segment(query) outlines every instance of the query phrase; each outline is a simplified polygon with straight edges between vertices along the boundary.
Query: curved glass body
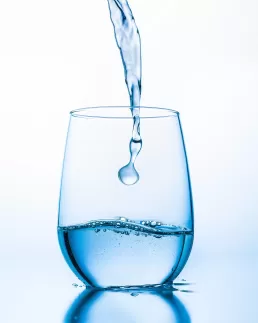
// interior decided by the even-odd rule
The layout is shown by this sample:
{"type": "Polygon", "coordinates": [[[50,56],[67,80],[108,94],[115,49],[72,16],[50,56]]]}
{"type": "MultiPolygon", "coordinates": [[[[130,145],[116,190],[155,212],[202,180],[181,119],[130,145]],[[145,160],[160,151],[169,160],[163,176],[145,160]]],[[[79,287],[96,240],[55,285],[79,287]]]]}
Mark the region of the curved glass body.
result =
{"type": "Polygon", "coordinates": [[[135,162],[135,166],[139,174],[139,180],[136,184],[128,186],[119,181],[118,172],[129,160],[128,144],[131,137],[132,119],[129,107],[99,107],[78,110],[71,113],[64,159],[60,197],[58,228],[59,243],[63,254],[69,266],[80,280],[89,285],[102,288],[113,286],[138,286],[169,283],[181,272],[189,256],[193,241],[193,211],[190,181],[187,160],[179,114],[173,110],[156,108],[141,107],[140,123],[142,140],[142,148],[135,162]]]}

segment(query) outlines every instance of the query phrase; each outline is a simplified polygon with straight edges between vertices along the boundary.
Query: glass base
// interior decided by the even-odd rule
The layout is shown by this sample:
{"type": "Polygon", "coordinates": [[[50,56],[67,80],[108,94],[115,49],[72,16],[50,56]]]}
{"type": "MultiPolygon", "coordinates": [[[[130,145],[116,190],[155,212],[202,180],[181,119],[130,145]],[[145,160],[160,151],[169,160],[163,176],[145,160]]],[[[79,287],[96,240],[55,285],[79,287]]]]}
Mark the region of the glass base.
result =
{"type": "Polygon", "coordinates": [[[86,286],[86,289],[94,291],[115,291],[120,292],[122,291],[127,292],[135,292],[139,293],[144,292],[150,291],[148,292],[154,291],[152,292],[163,291],[173,291],[178,290],[173,286],[173,282],[168,282],[170,283],[158,284],[153,284],[129,286],[111,286],[102,288],[100,287],[86,286]]]}

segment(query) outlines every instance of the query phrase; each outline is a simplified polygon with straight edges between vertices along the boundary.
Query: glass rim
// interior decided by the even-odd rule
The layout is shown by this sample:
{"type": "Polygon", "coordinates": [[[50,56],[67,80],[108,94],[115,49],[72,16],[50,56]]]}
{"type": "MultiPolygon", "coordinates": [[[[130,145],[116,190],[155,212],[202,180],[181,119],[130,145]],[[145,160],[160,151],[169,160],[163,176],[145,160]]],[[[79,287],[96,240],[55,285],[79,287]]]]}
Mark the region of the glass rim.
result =
{"type": "MultiPolygon", "coordinates": [[[[119,109],[124,108],[129,109],[133,108],[130,106],[92,106],[94,107],[89,107],[77,109],[70,111],[70,115],[71,117],[82,118],[91,118],[112,119],[132,119],[132,115],[128,116],[110,115],[97,114],[99,113],[94,114],[86,113],[90,111],[88,110],[92,110],[96,111],[98,109],[119,109]]],[[[163,112],[163,114],[160,113],[156,115],[144,116],[139,115],[141,119],[153,119],[160,118],[177,117],[179,116],[179,112],[175,110],[167,108],[155,107],[143,106],[139,106],[141,112],[141,109],[146,109],[154,111],[154,110],[161,111],[163,112]]]]}

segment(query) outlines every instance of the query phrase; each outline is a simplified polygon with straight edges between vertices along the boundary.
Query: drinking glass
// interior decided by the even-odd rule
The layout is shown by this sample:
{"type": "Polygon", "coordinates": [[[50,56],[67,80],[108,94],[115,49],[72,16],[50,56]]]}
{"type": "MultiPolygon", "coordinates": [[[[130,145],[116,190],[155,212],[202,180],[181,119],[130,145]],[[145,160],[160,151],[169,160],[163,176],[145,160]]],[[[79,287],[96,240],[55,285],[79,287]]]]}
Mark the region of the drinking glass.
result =
{"type": "Polygon", "coordinates": [[[124,287],[171,284],[184,267],[191,251],[193,240],[193,207],[189,172],[182,130],[178,112],[168,109],[152,107],[140,107],[140,129],[142,141],[142,148],[135,162],[135,167],[139,175],[139,181],[133,185],[125,185],[119,180],[118,171],[129,162],[129,143],[131,139],[133,121],[130,107],[94,107],[71,111],[64,159],[60,193],[58,227],[58,235],[60,247],[67,263],[78,278],[87,285],[100,288],[124,287]]]}

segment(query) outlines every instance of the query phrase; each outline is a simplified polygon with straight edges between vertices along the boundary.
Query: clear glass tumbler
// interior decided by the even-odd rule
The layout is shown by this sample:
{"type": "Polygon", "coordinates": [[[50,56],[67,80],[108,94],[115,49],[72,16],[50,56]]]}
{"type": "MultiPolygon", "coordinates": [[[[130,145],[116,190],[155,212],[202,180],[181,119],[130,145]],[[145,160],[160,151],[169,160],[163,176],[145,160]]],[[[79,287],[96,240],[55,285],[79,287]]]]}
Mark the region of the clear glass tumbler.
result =
{"type": "Polygon", "coordinates": [[[189,172],[181,125],[178,112],[168,109],[145,107],[140,108],[140,126],[143,145],[135,163],[140,178],[136,184],[128,186],[119,181],[118,172],[129,160],[128,144],[131,138],[132,128],[132,117],[129,107],[97,107],[77,110],[71,112],[64,159],[60,195],[58,226],[58,236],[61,249],[66,261],[77,277],[87,285],[100,288],[141,286],[149,285],[170,284],[182,270],[189,256],[193,241],[193,208],[189,172]]]}

